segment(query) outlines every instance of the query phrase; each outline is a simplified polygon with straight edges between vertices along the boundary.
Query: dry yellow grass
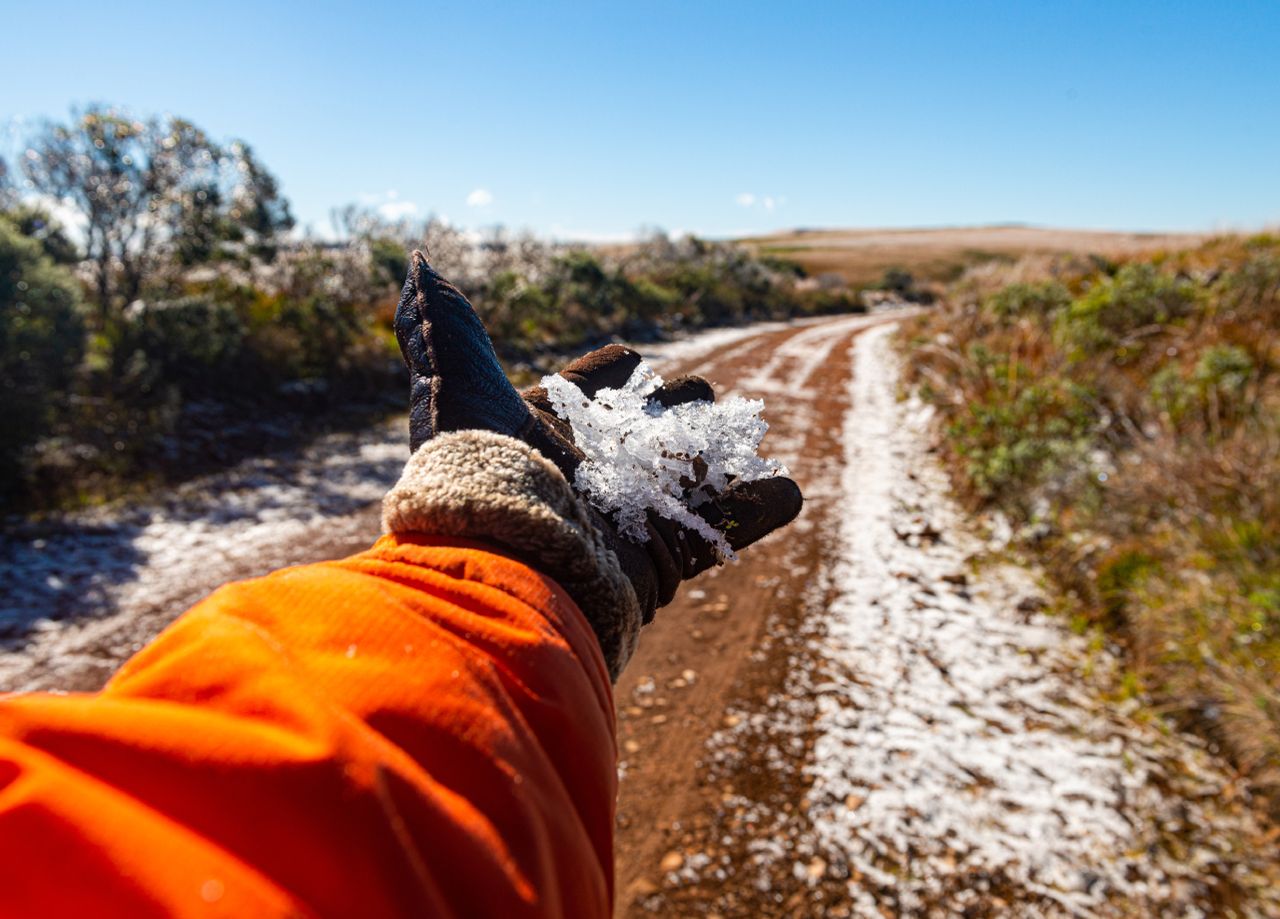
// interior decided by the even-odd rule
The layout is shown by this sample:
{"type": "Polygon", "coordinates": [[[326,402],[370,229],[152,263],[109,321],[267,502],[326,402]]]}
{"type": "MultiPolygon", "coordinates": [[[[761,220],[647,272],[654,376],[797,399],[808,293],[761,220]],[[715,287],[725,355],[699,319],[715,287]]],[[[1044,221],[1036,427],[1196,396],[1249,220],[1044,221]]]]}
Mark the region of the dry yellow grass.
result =
{"type": "Polygon", "coordinates": [[[782,257],[802,265],[810,274],[837,273],[851,284],[869,284],[879,281],[888,267],[900,267],[925,280],[950,280],[965,266],[994,257],[1017,258],[1037,254],[1095,254],[1111,258],[1165,249],[1186,249],[1199,243],[1207,237],[1195,234],[1158,234],[1059,229],[1016,226],[909,229],[850,229],[800,230],[738,240],[760,255],[782,257]]]}

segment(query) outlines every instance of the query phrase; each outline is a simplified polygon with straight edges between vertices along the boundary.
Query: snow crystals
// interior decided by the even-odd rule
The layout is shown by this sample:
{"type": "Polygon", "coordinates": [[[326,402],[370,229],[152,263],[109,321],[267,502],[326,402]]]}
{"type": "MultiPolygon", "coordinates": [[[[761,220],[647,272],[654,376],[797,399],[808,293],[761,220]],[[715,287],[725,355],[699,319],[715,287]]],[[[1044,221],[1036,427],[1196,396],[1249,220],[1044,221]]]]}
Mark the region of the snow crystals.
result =
{"type": "Polygon", "coordinates": [[[764,402],[734,397],[717,402],[689,402],[666,408],[650,398],[664,380],[642,361],[622,387],[601,389],[589,400],[574,383],[556,374],[542,379],[556,413],[571,424],[576,444],[586,457],[577,470],[574,485],[597,509],[613,518],[623,535],[638,543],[647,541],[646,512],[651,509],[663,517],[694,530],[716,546],[726,558],[737,558],[723,535],[692,511],[726,489],[732,481],[748,482],[787,473],[782,463],[760,457],[756,451],[769,426],[760,416],[764,402]]]}

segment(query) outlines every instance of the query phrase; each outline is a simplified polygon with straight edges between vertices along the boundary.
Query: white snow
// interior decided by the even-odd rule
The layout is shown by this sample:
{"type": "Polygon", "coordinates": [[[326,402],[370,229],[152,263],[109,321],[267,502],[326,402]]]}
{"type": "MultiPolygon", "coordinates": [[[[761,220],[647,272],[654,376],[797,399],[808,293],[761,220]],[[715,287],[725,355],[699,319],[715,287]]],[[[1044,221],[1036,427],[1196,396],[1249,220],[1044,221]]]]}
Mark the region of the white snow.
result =
{"type": "Polygon", "coordinates": [[[664,381],[642,360],[622,388],[602,388],[589,400],[575,384],[555,374],[541,380],[558,415],[571,423],[576,444],[585,456],[575,475],[575,485],[599,510],[615,518],[621,533],[636,542],[647,542],[646,513],[653,511],[702,535],[728,559],[737,557],[723,535],[690,509],[723,492],[732,481],[747,482],[787,473],[783,464],[758,457],[757,449],[769,426],[760,417],[764,402],[732,397],[713,402],[697,401],[665,407],[650,399],[664,381]]]}
{"type": "Polygon", "coordinates": [[[249,460],[233,468],[154,495],[150,501],[64,515],[40,525],[26,525],[0,539],[0,627],[8,632],[7,648],[0,652],[0,691],[74,687],[82,689],[99,682],[155,632],[191,604],[230,579],[259,575],[300,561],[339,556],[371,544],[378,534],[377,502],[399,475],[409,448],[403,417],[355,433],[324,436],[303,451],[249,460]]]}
{"type": "MultiPolygon", "coordinates": [[[[852,871],[893,888],[905,913],[941,902],[950,876],[1000,877],[1073,915],[1093,915],[1112,898],[1159,903],[1175,877],[1195,877],[1197,869],[1166,856],[1154,857],[1153,832],[1170,806],[1152,778],[1167,781],[1166,740],[1107,711],[1077,669],[1088,653],[1082,642],[1044,615],[1017,611],[1018,599],[1037,592],[1027,569],[969,570],[968,561],[984,548],[947,494],[947,480],[927,450],[929,409],[896,399],[898,369],[887,325],[855,339],[851,403],[844,420],[840,556],[832,575],[838,594],[829,609],[821,654],[825,682],[818,686],[817,740],[808,768],[812,783],[810,816],[822,845],[846,858],[852,871]]],[[[1177,754],[1176,774],[1203,776],[1207,771],[1197,752],[1185,743],[1177,754]]],[[[858,915],[881,915],[869,897],[854,886],[858,915]]],[[[1213,818],[1194,814],[1207,827],[1213,818]]]]}

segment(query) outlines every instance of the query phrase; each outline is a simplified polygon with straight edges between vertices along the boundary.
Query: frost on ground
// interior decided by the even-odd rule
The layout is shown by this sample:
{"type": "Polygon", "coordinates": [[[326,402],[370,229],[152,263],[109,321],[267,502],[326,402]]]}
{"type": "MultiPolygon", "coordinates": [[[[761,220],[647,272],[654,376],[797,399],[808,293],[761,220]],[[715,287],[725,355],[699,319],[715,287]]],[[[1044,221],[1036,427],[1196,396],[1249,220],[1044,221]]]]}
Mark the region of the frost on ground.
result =
{"type": "Polygon", "coordinates": [[[143,503],[66,515],[43,524],[24,524],[7,531],[0,541],[0,691],[46,688],[81,689],[98,686],[123,660],[185,608],[228,580],[258,575],[299,561],[340,556],[370,543],[379,533],[375,504],[400,474],[408,449],[403,418],[353,434],[332,434],[297,452],[249,460],[231,469],[162,493],[143,503]]]}
{"type": "Polygon", "coordinates": [[[896,367],[886,326],[858,338],[844,439],[842,559],[833,572],[839,593],[829,612],[812,763],[811,818],[821,843],[843,855],[863,883],[849,885],[861,913],[876,915],[877,888],[890,889],[904,913],[942,902],[959,911],[1004,887],[1043,913],[1088,915],[1123,908],[1196,914],[1194,903],[1213,904],[1216,871],[1249,869],[1231,859],[1231,830],[1238,845],[1251,834],[1195,800],[1230,784],[1186,738],[1171,739],[1114,713],[1074,674],[1087,652],[1082,642],[1036,611],[1035,589],[1025,569],[986,570],[977,578],[965,566],[983,547],[967,534],[958,509],[945,499],[947,480],[927,454],[927,415],[919,405],[899,405],[895,398],[896,367]],[[1172,801],[1166,792],[1189,783],[1199,794],[1172,801]]]}
{"type": "MultiPolygon", "coordinates": [[[[1104,700],[1115,662],[1045,614],[1032,571],[982,561],[988,547],[949,498],[946,477],[930,454],[929,411],[918,403],[897,401],[897,366],[887,325],[855,337],[849,404],[842,425],[843,461],[805,484],[813,520],[829,540],[827,561],[808,578],[800,623],[775,616],[753,655],[778,688],[735,705],[708,745],[702,781],[721,795],[709,828],[688,842],[689,851],[710,851],[717,861],[700,878],[716,911],[726,914],[864,916],[1280,916],[1280,894],[1274,886],[1276,846],[1251,817],[1247,793],[1201,745],[1104,700]]],[[[673,876],[642,907],[653,912],[699,902],[695,884],[673,876]]],[[[743,384],[751,392],[796,390],[764,372],[743,384]]]]}
{"type": "Polygon", "coordinates": [[[732,481],[749,482],[787,472],[781,464],[756,455],[768,426],[760,416],[764,402],[733,397],[713,402],[697,401],[665,407],[651,398],[664,381],[642,360],[623,387],[601,389],[589,400],[575,384],[556,374],[541,380],[557,415],[571,423],[575,443],[585,456],[575,475],[575,486],[602,511],[615,517],[621,533],[638,543],[647,541],[647,513],[651,510],[702,535],[729,560],[737,557],[723,535],[690,510],[724,491],[732,481]]]}

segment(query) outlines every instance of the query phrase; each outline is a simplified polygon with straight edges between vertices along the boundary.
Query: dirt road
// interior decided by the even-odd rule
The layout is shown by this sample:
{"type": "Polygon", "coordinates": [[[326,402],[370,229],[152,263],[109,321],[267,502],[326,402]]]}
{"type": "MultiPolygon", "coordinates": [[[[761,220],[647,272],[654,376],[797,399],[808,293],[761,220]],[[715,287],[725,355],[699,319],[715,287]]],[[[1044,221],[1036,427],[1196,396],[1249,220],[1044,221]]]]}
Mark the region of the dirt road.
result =
{"type": "MultiPolygon", "coordinates": [[[[718,569],[688,587],[648,631],[617,692],[619,723],[618,911],[621,916],[1280,915],[1266,876],[1277,862],[1275,846],[1250,820],[1244,791],[1196,744],[1105,701],[1109,658],[1046,617],[1033,572],[984,561],[1000,545],[960,516],[929,453],[928,412],[897,397],[890,315],[718,332],[653,351],[664,374],[699,371],[722,390],[765,399],[771,428],[764,451],[787,462],[806,493],[806,509],[796,524],[751,550],[743,563],[718,569]]],[[[0,664],[2,688],[89,688],[193,599],[227,579],[363,548],[377,531],[375,501],[399,470],[406,446],[396,426],[357,437],[328,439],[295,456],[260,462],[202,482],[147,508],[80,517],[66,526],[8,536],[0,550],[0,618],[11,634],[0,664]]]]}

